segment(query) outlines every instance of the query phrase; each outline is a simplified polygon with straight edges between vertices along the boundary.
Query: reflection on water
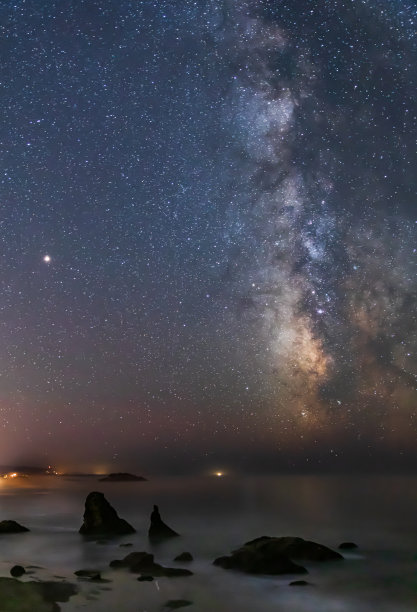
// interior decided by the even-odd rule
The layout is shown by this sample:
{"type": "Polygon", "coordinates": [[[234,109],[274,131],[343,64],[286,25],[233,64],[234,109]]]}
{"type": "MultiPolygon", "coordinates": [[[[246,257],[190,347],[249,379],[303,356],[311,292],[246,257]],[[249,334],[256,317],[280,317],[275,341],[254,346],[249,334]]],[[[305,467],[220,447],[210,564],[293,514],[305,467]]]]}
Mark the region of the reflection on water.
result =
{"type": "Polygon", "coordinates": [[[415,609],[415,576],[413,539],[417,501],[417,479],[413,477],[340,477],[288,476],[241,478],[231,476],[213,477],[173,478],[145,482],[107,483],[85,478],[79,480],[48,477],[17,479],[0,485],[0,519],[15,519],[32,530],[28,533],[1,537],[0,573],[6,577],[12,564],[35,565],[45,568],[34,570],[36,578],[47,578],[56,575],[72,578],[75,570],[83,568],[99,568],[112,582],[103,585],[80,583],[82,593],[61,606],[63,610],[80,610],[103,611],[119,607],[120,612],[157,611],[167,599],[188,599],[195,602],[194,609],[204,612],[255,611],[296,610],[300,612],[371,612],[376,608],[383,612],[410,612],[415,609]],[[289,587],[290,577],[250,577],[212,566],[214,559],[246,541],[262,535],[295,535],[315,540],[334,548],[342,541],[356,541],[361,548],[348,554],[344,563],[325,565],[309,565],[309,580],[315,586],[303,588],[289,587]],[[102,491],[121,516],[134,525],[138,533],[113,541],[85,542],[79,535],[85,497],[92,490],[102,491]],[[152,583],[138,583],[133,575],[108,569],[109,560],[122,557],[132,550],[154,551],[156,561],[173,566],[172,559],[179,553],[189,549],[195,560],[190,567],[195,573],[194,577],[176,579],[162,578],[152,583]],[[151,548],[146,537],[150,513],[154,503],[159,505],[163,519],[183,537],[151,548]],[[133,543],[131,548],[120,548],[120,543],[133,543]]]}

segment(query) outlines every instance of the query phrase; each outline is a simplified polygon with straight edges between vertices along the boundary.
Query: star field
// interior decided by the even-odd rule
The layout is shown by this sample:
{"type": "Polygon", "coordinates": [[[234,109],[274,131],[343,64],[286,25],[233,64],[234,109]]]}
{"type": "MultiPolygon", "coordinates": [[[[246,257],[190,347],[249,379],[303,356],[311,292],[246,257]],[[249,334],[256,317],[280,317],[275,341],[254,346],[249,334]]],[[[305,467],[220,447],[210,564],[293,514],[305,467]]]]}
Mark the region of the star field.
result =
{"type": "Polygon", "coordinates": [[[189,1],[76,0],[72,2],[20,0],[0,6],[2,53],[1,197],[0,390],[1,462],[34,461],[81,468],[103,465],[126,469],[136,464],[145,469],[193,469],[218,464],[276,469],[368,465],[412,465],[416,457],[416,233],[415,184],[416,86],[415,7],[405,0],[388,1],[189,1]]]}

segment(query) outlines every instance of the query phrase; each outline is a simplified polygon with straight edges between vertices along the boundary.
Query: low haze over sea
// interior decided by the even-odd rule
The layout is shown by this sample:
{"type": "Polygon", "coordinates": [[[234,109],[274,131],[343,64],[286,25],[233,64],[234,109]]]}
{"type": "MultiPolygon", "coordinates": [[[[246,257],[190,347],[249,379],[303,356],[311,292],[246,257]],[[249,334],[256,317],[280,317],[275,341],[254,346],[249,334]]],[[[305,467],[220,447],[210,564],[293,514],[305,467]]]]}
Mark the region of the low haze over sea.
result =
{"type": "Polygon", "coordinates": [[[260,609],[270,612],[296,610],[300,612],[409,612],[415,611],[416,543],[410,535],[415,532],[415,509],[417,505],[417,478],[413,476],[290,476],[248,477],[233,475],[218,476],[213,474],[189,478],[159,478],[145,482],[97,482],[96,477],[68,478],[42,476],[0,483],[1,517],[13,518],[30,529],[28,533],[1,536],[1,576],[7,576],[12,565],[36,566],[20,580],[60,578],[76,584],[81,591],[59,606],[66,611],[85,610],[101,612],[117,609],[123,612],[157,612],[170,600],[191,600],[190,611],[253,612],[260,609]],[[261,535],[282,536],[298,536],[313,540],[335,549],[344,541],[355,541],[358,549],[343,551],[344,561],[305,564],[309,572],[305,579],[311,584],[304,587],[288,586],[297,576],[251,576],[212,565],[214,559],[261,535]],[[113,539],[101,538],[87,541],[79,535],[86,494],[93,490],[102,491],[121,516],[137,529],[137,533],[113,539]],[[184,563],[173,562],[174,557],[185,550],[190,552],[195,560],[185,565],[194,575],[180,578],[160,577],[151,582],[140,582],[127,569],[109,569],[109,561],[123,558],[130,552],[144,550],[154,553],[156,561],[166,566],[185,567],[184,563]],[[159,504],[162,518],[180,533],[180,537],[155,545],[150,545],[147,534],[150,514],[155,503],[159,504]],[[86,568],[100,571],[103,582],[80,581],[74,575],[74,571],[86,568]],[[119,546],[130,543],[132,547],[119,546]]]}

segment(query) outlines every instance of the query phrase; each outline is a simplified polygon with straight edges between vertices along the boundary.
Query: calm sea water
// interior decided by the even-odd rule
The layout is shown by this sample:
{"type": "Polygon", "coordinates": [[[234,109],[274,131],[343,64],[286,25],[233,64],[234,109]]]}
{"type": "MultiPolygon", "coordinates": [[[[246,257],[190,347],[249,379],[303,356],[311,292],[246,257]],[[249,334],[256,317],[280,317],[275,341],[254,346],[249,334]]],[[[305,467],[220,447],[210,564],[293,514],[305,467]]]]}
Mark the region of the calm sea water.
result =
{"type": "Polygon", "coordinates": [[[417,608],[417,477],[354,476],[287,476],[246,478],[227,476],[221,478],[210,477],[158,479],[141,483],[100,483],[92,479],[71,480],[49,477],[0,482],[0,518],[17,520],[31,529],[30,533],[1,536],[0,575],[8,577],[11,564],[42,566],[25,579],[49,579],[55,575],[75,581],[73,571],[84,568],[100,569],[108,582],[98,584],[79,582],[80,593],[61,606],[64,611],[78,610],[132,612],[157,612],[168,599],[188,599],[195,603],[187,609],[203,612],[253,612],[257,611],[316,612],[415,612],[417,608]],[[262,535],[297,535],[335,548],[343,541],[355,541],[360,547],[347,555],[345,562],[323,565],[308,563],[310,587],[288,587],[291,577],[252,577],[214,567],[211,561],[248,540],[262,535]],[[92,490],[102,491],[121,517],[125,518],[138,530],[135,535],[108,542],[85,542],[77,533],[82,521],[85,496],[92,490]],[[196,560],[187,566],[195,573],[191,578],[162,578],[149,583],[138,583],[135,576],[123,571],[109,570],[109,561],[141,549],[154,552],[156,561],[165,565],[179,566],[171,560],[182,551],[190,551],[196,560]],[[153,503],[159,504],[162,518],[183,536],[153,548],[149,545],[146,535],[153,503]],[[133,543],[131,548],[120,547],[120,543],[133,543]]]}

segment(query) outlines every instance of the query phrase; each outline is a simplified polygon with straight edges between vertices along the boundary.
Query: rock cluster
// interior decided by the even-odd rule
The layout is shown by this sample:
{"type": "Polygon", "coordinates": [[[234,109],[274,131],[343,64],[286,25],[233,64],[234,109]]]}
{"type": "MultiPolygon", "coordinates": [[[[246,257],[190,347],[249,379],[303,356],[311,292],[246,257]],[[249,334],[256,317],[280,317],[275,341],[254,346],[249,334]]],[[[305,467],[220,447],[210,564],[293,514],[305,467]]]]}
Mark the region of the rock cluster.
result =
{"type": "Polygon", "coordinates": [[[154,555],[146,552],[134,552],[127,555],[123,560],[114,560],[110,562],[110,567],[115,568],[127,568],[133,573],[137,573],[146,576],[156,577],[163,576],[171,577],[188,576],[192,575],[192,572],[186,569],[178,568],[172,568],[164,567],[154,561],[154,555]]]}

